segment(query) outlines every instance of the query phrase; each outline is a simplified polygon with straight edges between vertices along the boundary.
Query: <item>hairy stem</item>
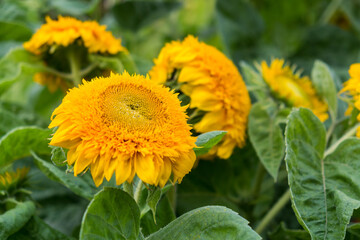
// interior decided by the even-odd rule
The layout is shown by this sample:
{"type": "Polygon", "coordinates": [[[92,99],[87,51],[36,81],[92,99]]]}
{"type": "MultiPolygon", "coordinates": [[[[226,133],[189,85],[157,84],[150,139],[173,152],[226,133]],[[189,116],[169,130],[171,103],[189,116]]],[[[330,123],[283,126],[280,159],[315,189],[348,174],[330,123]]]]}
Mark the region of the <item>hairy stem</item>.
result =
{"type": "Polygon", "coordinates": [[[339,139],[331,146],[325,151],[324,156],[324,157],[330,154],[337,148],[339,144],[350,137],[354,136],[356,132],[358,127],[360,127],[360,124],[357,124],[350,129],[339,139]]]}
{"type": "Polygon", "coordinates": [[[142,189],[143,183],[139,178],[139,181],[136,186],[134,193],[134,200],[138,203],[140,199],[142,189]]]}
{"type": "Polygon", "coordinates": [[[274,218],[288,202],[290,199],[290,190],[289,188],[275,204],[266,215],[255,229],[255,231],[259,234],[261,234],[263,231],[274,218]]]}
{"type": "Polygon", "coordinates": [[[81,77],[82,77],[80,72],[81,66],[80,68],[80,63],[79,59],[76,55],[76,52],[72,49],[71,48],[68,52],[68,58],[70,66],[72,79],[75,87],[81,84],[81,77]]]}
{"type": "Polygon", "coordinates": [[[266,171],[262,163],[260,161],[257,170],[255,179],[255,183],[252,194],[253,198],[253,199],[257,199],[258,196],[261,189],[262,184],[266,171]]]}

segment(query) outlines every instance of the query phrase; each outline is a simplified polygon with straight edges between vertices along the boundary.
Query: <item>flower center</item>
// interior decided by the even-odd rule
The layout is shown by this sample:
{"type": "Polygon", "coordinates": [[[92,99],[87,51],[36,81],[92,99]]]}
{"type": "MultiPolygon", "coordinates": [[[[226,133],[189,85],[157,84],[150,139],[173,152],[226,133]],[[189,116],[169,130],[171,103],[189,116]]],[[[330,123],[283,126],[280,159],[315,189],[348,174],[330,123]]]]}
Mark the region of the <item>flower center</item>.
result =
{"type": "Polygon", "coordinates": [[[297,105],[307,106],[309,107],[311,106],[311,102],[308,96],[304,90],[295,82],[290,78],[286,77],[280,77],[279,81],[283,83],[283,87],[288,89],[291,93],[291,96],[287,96],[289,97],[289,101],[296,107],[297,107],[297,105]]]}
{"type": "Polygon", "coordinates": [[[119,124],[124,127],[129,129],[152,128],[160,124],[159,120],[159,116],[164,110],[162,105],[162,101],[158,99],[152,91],[141,86],[130,84],[122,84],[109,87],[103,92],[103,102],[104,120],[111,125],[115,124],[119,124]]]}

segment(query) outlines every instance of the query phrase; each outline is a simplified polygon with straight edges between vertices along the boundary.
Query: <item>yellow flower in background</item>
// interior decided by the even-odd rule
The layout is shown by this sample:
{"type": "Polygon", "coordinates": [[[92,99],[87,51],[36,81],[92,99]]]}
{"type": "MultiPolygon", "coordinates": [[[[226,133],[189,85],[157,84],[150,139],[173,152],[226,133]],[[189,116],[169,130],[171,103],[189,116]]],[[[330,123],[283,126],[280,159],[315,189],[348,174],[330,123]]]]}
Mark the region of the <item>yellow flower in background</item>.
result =
{"type": "Polygon", "coordinates": [[[199,122],[194,124],[194,128],[197,132],[202,133],[217,130],[225,130],[227,133],[222,142],[211,150],[209,154],[215,154],[224,159],[229,158],[235,146],[243,147],[245,143],[247,122],[251,104],[248,92],[241,76],[235,65],[222,53],[214,47],[198,41],[198,39],[192,36],[188,36],[184,41],[174,41],[165,45],[161,51],[157,59],[154,60],[155,65],[149,73],[153,81],[163,84],[174,81],[175,77],[180,87],[180,91],[190,97],[190,108],[205,112],[205,114],[199,122]]]}
{"type": "Polygon", "coordinates": [[[121,46],[121,40],[114,38],[111,32],[106,31],[106,26],[101,26],[95,21],[81,21],[71,17],[65,17],[59,16],[57,20],[53,20],[49,17],[46,17],[46,23],[42,25],[29,41],[24,43],[24,48],[29,51],[37,55],[49,51],[50,47],[62,46],[66,47],[72,44],[77,40],[81,40],[82,44],[87,48],[90,53],[104,53],[115,54],[122,51],[126,51],[126,49],[121,46]]]}
{"type": "MultiPolygon", "coordinates": [[[[354,107],[359,110],[360,110],[360,63],[356,63],[351,65],[349,71],[350,79],[343,84],[344,86],[340,93],[347,92],[353,99],[353,105],[349,105],[349,107],[346,112],[346,115],[349,115],[352,111],[354,107]]],[[[358,128],[357,131],[357,137],[360,137],[360,128],[358,128]]],[[[356,120],[360,121],[360,114],[359,113],[356,120]]]]}
{"type": "Polygon", "coordinates": [[[40,72],[42,73],[36,73],[34,76],[34,82],[36,82],[40,84],[48,87],[49,91],[53,93],[54,92],[59,88],[60,88],[65,92],[67,91],[68,87],[67,82],[60,77],[52,74],[50,73],[40,72]]]}
{"type": "Polygon", "coordinates": [[[26,168],[19,168],[15,171],[17,172],[11,171],[6,171],[5,173],[1,174],[0,175],[0,190],[9,191],[10,191],[19,187],[24,181],[30,169],[25,167],[26,168]]]}
{"type": "Polygon", "coordinates": [[[320,99],[315,90],[310,80],[307,76],[303,77],[300,77],[300,74],[295,73],[288,65],[284,65],[284,59],[274,59],[271,63],[269,67],[264,60],[261,64],[261,69],[263,77],[265,81],[268,85],[275,96],[283,100],[289,104],[295,107],[305,107],[310,109],[322,122],[329,118],[327,113],[328,107],[326,103],[320,99]]]}
{"type": "Polygon", "coordinates": [[[68,148],[67,161],[69,165],[74,165],[74,172],[75,176],[89,167],[96,186],[102,184],[104,176],[109,181],[115,171],[117,185],[121,185],[125,181],[131,182],[135,174],[144,182],[153,185],[159,185],[163,187],[169,179],[172,171],[175,182],[181,182],[182,178],[192,169],[196,157],[193,149],[195,145],[195,138],[190,134],[191,127],[187,124],[186,107],[181,107],[176,95],[167,89],[140,75],[130,76],[126,71],[122,75],[112,74],[106,78],[96,78],[89,82],[84,81],[79,87],[70,90],[59,107],[53,113],[50,128],[58,127],[51,140],[50,145],[68,148]]]}

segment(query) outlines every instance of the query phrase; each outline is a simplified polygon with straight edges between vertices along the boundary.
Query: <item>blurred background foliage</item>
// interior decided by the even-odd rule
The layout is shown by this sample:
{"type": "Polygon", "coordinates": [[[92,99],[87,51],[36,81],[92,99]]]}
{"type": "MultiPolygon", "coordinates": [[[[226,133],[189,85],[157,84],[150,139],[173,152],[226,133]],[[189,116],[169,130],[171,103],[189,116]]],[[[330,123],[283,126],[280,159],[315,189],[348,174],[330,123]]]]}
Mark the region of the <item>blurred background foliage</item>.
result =
{"type": "MultiPolygon", "coordinates": [[[[360,2],[356,0],[301,0],[296,1],[282,0],[181,0],[144,0],[140,1],[126,0],[0,0],[0,79],[17,78],[16,82],[6,91],[0,90],[0,137],[16,126],[33,125],[47,128],[52,110],[60,103],[64,93],[60,91],[51,94],[48,89],[33,82],[31,71],[26,71],[26,66],[13,63],[25,61],[22,55],[6,56],[11,49],[21,46],[44,23],[45,15],[55,18],[59,15],[76,17],[82,20],[95,20],[106,26],[117,37],[122,39],[122,43],[129,51],[139,73],[146,74],[153,64],[152,60],[156,57],[164,44],[172,40],[181,40],[189,34],[193,34],[203,41],[220,49],[239,66],[240,61],[245,61],[251,64],[276,57],[283,58],[302,69],[309,76],[314,60],[319,59],[327,63],[339,76],[337,87],[348,78],[347,72],[350,64],[360,61],[360,2]],[[12,58],[12,63],[8,64],[7,58],[12,58]]],[[[261,218],[287,187],[285,165],[281,167],[277,183],[268,174],[264,178],[262,187],[255,186],[256,176],[263,173],[257,171],[259,161],[252,146],[249,142],[244,149],[237,149],[229,160],[201,161],[178,187],[178,199],[171,204],[176,203],[178,215],[195,208],[207,205],[224,205],[236,211],[250,222],[252,226],[256,225],[255,220],[261,218]],[[250,202],[257,194],[256,203],[250,202]]],[[[37,168],[31,168],[30,179],[37,188],[31,189],[33,198],[38,202],[39,216],[50,225],[66,234],[76,236],[83,212],[88,201],[78,197],[59,184],[49,181],[37,168]]],[[[300,239],[309,239],[307,232],[290,232],[285,227],[300,228],[289,203],[277,217],[288,224],[279,226],[269,226],[274,232],[271,239],[280,239],[276,236],[296,236],[300,239]]],[[[157,228],[149,217],[148,222],[142,223],[144,228],[157,228]]],[[[165,201],[161,206],[169,208],[169,204],[165,201]]]]}

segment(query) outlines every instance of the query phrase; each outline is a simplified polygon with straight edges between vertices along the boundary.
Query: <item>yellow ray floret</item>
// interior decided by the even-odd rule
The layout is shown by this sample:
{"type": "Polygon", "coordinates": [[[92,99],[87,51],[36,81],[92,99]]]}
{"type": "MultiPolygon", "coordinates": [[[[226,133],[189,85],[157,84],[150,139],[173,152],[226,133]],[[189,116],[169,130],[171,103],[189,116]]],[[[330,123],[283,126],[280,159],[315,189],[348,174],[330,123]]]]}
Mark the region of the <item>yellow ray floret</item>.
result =
{"type": "Polygon", "coordinates": [[[194,129],[200,133],[216,130],[223,130],[228,131],[221,143],[213,148],[210,153],[216,154],[221,158],[229,158],[235,146],[243,147],[245,143],[247,122],[251,104],[248,92],[242,78],[235,65],[225,55],[215,48],[204,43],[192,36],[188,36],[184,41],[174,41],[166,45],[161,51],[157,59],[154,60],[155,65],[149,73],[152,79],[160,83],[164,83],[169,80],[175,71],[177,71],[178,77],[177,81],[181,85],[180,90],[186,95],[190,97],[190,108],[194,108],[206,112],[201,121],[194,125],[194,129]]]}
{"type": "Polygon", "coordinates": [[[85,21],[83,22],[71,17],[63,17],[59,16],[57,20],[53,20],[49,17],[46,18],[46,23],[41,26],[39,30],[35,33],[29,41],[24,43],[24,48],[29,51],[37,55],[49,49],[49,47],[59,45],[65,47],[75,42],[75,40],[80,39],[83,43],[90,53],[104,53],[115,54],[122,51],[126,51],[126,49],[121,46],[121,40],[114,38],[111,32],[105,31],[106,27],[100,25],[94,21],[85,21]]]}
{"type": "Polygon", "coordinates": [[[294,73],[290,66],[284,65],[284,59],[274,59],[269,67],[264,60],[261,64],[261,69],[263,77],[265,81],[268,85],[275,96],[283,100],[289,104],[295,107],[303,107],[311,109],[316,116],[322,121],[325,121],[328,117],[327,111],[328,107],[326,103],[320,99],[315,90],[309,78],[305,76],[306,77],[301,77],[297,74],[294,73]]]}
{"type": "MultiPolygon", "coordinates": [[[[350,114],[354,107],[359,110],[360,110],[360,63],[356,63],[351,65],[349,71],[350,79],[344,83],[344,86],[340,93],[347,92],[353,99],[353,105],[350,105],[347,111],[345,113],[350,114]]],[[[360,137],[360,126],[357,130],[357,137],[360,137]]],[[[360,121],[360,114],[359,113],[356,120],[360,121]]]]}
{"type": "Polygon", "coordinates": [[[181,107],[177,96],[164,87],[159,86],[146,77],[135,75],[131,76],[126,72],[121,75],[112,74],[106,78],[96,78],[89,82],[84,81],[79,87],[70,90],[59,107],[53,112],[52,121],[49,128],[58,127],[51,140],[50,145],[68,148],[67,161],[69,165],[74,165],[74,172],[75,176],[90,167],[91,173],[95,183],[98,187],[102,182],[104,177],[109,181],[115,171],[117,185],[126,181],[131,182],[135,174],[144,182],[153,185],[164,186],[173,172],[174,181],[181,182],[182,178],[192,169],[195,159],[194,149],[195,145],[195,138],[191,136],[190,127],[187,123],[186,107],[181,107]]]}

